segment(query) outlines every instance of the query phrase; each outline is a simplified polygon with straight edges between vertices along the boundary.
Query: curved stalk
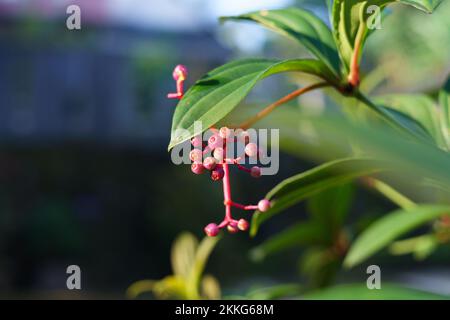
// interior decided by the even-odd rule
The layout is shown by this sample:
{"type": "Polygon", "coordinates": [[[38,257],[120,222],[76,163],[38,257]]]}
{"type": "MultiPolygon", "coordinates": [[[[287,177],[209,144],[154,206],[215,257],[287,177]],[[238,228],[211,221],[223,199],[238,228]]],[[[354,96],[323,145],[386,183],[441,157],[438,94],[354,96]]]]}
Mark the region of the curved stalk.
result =
{"type": "Polygon", "coordinates": [[[288,102],[301,95],[310,91],[320,88],[330,86],[330,84],[326,82],[323,82],[315,84],[309,86],[298,89],[285,96],[273,103],[268,106],[255,115],[239,125],[238,128],[247,129],[255,123],[263,118],[269,114],[277,107],[288,102]]]}

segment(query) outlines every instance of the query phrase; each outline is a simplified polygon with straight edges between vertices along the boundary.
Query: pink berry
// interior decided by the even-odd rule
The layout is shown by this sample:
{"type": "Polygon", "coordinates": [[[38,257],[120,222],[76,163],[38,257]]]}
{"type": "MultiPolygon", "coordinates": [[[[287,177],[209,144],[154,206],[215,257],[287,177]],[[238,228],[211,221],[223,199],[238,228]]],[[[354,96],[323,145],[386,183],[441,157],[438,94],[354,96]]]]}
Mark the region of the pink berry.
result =
{"type": "Polygon", "coordinates": [[[199,149],[194,149],[190,152],[189,156],[191,161],[196,162],[202,162],[203,154],[203,152],[199,149]]]}
{"type": "Polygon", "coordinates": [[[217,162],[221,163],[223,161],[224,157],[224,149],[220,147],[219,147],[215,149],[213,153],[214,158],[218,161],[217,162]]]}
{"type": "Polygon", "coordinates": [[[245,152],[248,157],[253,157],[257,156],[258,152],[258,148],[256,144],[254,143],[248,143],[245,148],[245,152]]]}
{"type": "Polygon", "coordinates": [[[224,175],[224,170],[220,167],[216,167],[215,169],[211,171],[211,179],[214,181],[218,181],[223,179],[224,175]]]}
{"type": "Polygon", "coordinates": [[[186,79],[187,77],[188,72],[186,67],[183,65],[178,65],[174,68],[173,73],[173,77],[175,81],[177,81],[181,78],[182,79],[186,79]]]}
{"type": "Polygon", "coordinates": [[[244,219],[240,219],[238,222],[237,228],[238,227],[241,231],[245,231],[249,228],[249,224],[248,221],[244,219]]]}
{"type": "Polygon", "coordinates": [[[201,147],[202,145],[202,138],[199,136],[195,136],[195,137],[191,139],[191,142],[192,146],[197,147],[201,147]]]}
{"type": "Polygon", "coordinates": [[[231,224],[227,226],[227,228],[228,232],[233,234],[238,232],[239,230],[237,226],[233,225],[232,226],[231,224]]]}
{"type": "Polygon", "coordinates": [[[229,139],[232,135],[232,130],[230,130],[230,129],[226,127],[222,127],[221,129],[220,127],[219,133],[220,137],[224,139],[229,139]]]}
{"type": "Polygon", "coordinates": [[[234,133],[238,141],[243,142],[241,143],[247,144],[249,139],[249,135],[247,131],[243,131],[245,130],[239,128],[234,131],[234,133]]]}
{"type": "Polygon", "coordinates": [[[216,164],[216,159],[212,157],[207,157],[203,162],[203,166],[204,166],[206,170],[213,170],[215,168],[216,164]]]}
{"type": "Polygon", "coordinates": [[[250,175],[255,178],[259,178],[261,175],[261,169],[259,167],[255,166],[253,167],[252,167],[250,171],[250,175]]]}
{"type": "Polygon", "coordinates": [[[263,199],[259,201],[258,206],[258,210],[262,212],[265,212],[269,210],[271,206],[270,201],[266,199],[263,199]]]}
{"type": "Polygon", "coordinates": [[[193,173],[199,175],[203,173],[204,173],[204,167],[202,163],[199,163],[195,162],[191,165],[191,169],[193,173]]]}
{"type": "Polygon", "coordinates": [[[215,134],[209,138],[208,141],[208,146],[209,146],[211,150],[213,150],[219,147],[223,147],[223,139],[219,135],[215,134]]]}
{"type": "Polygon", "coordinates": [[[213,237],[217,236],[219,232],[219,228],[217,224],[213,223],[209,223],[204,229],[204,233],[205,232],[207,236],[212,237],[213,237]]]}

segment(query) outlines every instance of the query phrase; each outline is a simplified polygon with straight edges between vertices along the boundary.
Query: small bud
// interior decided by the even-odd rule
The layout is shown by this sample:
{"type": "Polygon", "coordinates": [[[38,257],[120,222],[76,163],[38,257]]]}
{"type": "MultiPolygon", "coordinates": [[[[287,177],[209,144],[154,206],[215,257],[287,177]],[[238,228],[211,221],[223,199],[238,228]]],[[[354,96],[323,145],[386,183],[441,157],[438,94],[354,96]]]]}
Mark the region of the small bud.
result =
{"type": "Polygon", "coordinates": [[[204,167],[202,163],[194,162],[191,166],[191,171],[195,174],[199,175],[203,173],[204,173],[204,167]]]}
{"type": "Polygon", "coordinates": [[[215,169],[211,171],[211,179],[214,181],[218,181],[223,179],[224,175],[224,170],[220,167],[216,167],[215,169]]]}
{"type": "Polygon", "coordinates": [[[173,77],[175,81],[178,81],[179,79],[183,79],[183,80],[187,78],[187,74],[188,74],[187,68],[183,65],[178,65],[174,68],[173,73],[173,77]]]}
{"type": "Polygon", "coordinates": [[[240,219],[238,222],[237,228],[238,227],[241,231],[245,231],[249,228],[249,224],[248,221],[244,219],[240,219]]]}
{"type": "Polygon", "coordinates": [[[202,145],[202,138],[199,136],[195,136],[195,137],[191,139],[191,143],[193,147],[201,147],[202,145]]]}
{"type": "Polygon", "coordinates": [[[228,232],[233,234],[238,232],[239,230],[237,226],[235,225],[230,224],[230,225],[227,226],[227,228],[228,232]]]}
{"type": "Polygon", "coordinates": [[[254,143],[248,143],[245,148],[245,152],[248,157],[256,157],[258,154],[258,148],[256,144],[254,143]]]}
{"type": "Polygon", "coordinates": [[[263,199],[259,201],[258,206],[258,210],[262,212],[265,212],[269,210],[271,206],[270,201],[266,199],[263,199]]]}
{"type": "Polygon", "coordinates": [[[235,137],[236,135],[237,140],[245,144],[247,144],[249,141],[249,136],[248,132],[244,130],[239,128],[234,131],[235,137]]]}
{"type": "Polygon", "coordinates": [[[224,156],[224,149],[221,147],[219,147],[215,149],[213,153],[214,158],[216,159],[218,163],[219,163],[223,162],[224,156]]]}
{"type": "Polygon", "coordinates": [[[223,139],[219,135],[215,134],[209,138],[208,141],[208,146],[209,146],[211,150],[213,150],[219,147],[223,147],[223,139]]]}
{"type": "Polygon", "coordinates": [[[232,135],[232,130],[230,130],[230,129],[226,127],[222,127],[221,129],[220,127],[219,133],[220,137],[224,139],[229,139],[232,135]]]}
{"type": "Polygon", "coordinates": [[[206,157],[203,162],[203,166],[204,166],[206,170],[213,170],[215,168],[216,164],[216,159],[212,157],[206,157]]]}
{"type": "Polygon", "coordinates": [[[261,175],[261,169],[257,166],[255,166],[251,168],[250,175],[255,178],[259,178],[261,175]]]}
{"type": "Polygon", "coordinates": [[[201,163],[202,161],[203,156],[203,152],[201,150],[197,149],[193,149],[190,153],[189,156],[191,161],[194,162],[201,163]]]}
{"type": "Polygon", "coordinates": [[[213,237],[217,236],[219,232],[219,228],[217,224],[213,223],[209,223],[204,229],[204,233],[205,232],[207,236],[212,237],[213,237]]]}

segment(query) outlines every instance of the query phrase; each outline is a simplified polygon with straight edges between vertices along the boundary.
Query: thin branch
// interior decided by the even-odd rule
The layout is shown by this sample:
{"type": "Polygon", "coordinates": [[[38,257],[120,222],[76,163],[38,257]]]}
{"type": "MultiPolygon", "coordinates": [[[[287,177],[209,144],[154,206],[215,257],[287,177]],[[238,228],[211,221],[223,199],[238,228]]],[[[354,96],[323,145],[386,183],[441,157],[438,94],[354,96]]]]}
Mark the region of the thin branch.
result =
{"type": "Polygon", "coordinates": [[[330,86],[330,83],[322,82],[298,89],[283,97],[275,102],[271,104],[249,119],[239,125],[238,128],[246,129],[252,126],[252,125],[266,116],[270,113],[277,107],[285,103],[290,101],[299,96],[310,91],[320,88],[330,86]]]}

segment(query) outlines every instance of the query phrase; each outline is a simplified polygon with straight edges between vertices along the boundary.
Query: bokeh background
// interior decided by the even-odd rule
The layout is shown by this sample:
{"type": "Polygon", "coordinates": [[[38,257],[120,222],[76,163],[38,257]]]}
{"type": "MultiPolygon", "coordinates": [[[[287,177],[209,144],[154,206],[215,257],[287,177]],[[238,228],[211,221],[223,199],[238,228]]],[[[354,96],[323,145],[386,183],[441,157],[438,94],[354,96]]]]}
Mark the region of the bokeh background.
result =
{"type": "MultiPolygon", "coordinates": [[[[123,298],[127,287],[138,279],[161,279],[170,273],[170,244],[180,232],[187,230],[202,238],[204,224],[219,220],[223,213],[221,187],[205,177],[194,176],[187,165],[176,166],[171,163],[167,148],[175,102],[165,98],[174,88],[171,71],[179,62],[189,67],[188,85],[212,68],[235,58],[248,56],[295,57],[307,55],[300,46],[252,24],[218,23],[218,16],[243,13],[253,10],[299,5],[308,8],[328,22],[325,1],[262,0],[256,1],[224,0],[78,0],[0,0],[0,298],[123,298]],[[71,264],[80,265],[82,272],[82,291],[71,292],[66,289],[66,267],[71,264]],[[71,4],[78,4],[82,11],[82,30],[66,29],[66,7],[71,4]]],[[[372,70],[363,84],[367,90],[376,93],[405,92],[426,92],[434,96],[450,70],[450,1],[445,1],[431,17],[406,6],[393,6],[381,29],[369,39],[364,58],[363,70],[372,70]]],[[[305,214],[305,206],[299,205],[264,226],[257,238],[251,239],[247,234],[225,235],[212,255],[207,268],[220,282],[224,293],[241,295],[253,288],[279,283],[309,281],[298,262],[299,248],[257,262],[251,259],[249,250],[273,233],[289,225],[305,214]]],[[[410,256],[391,258],[382,254],[377,256],[376,263],[382,266],[384,278],[436,293],[450,294],[450,259],[448,251],[438,251],[425,261],[416,263],[410,256]]],[[[282,153],[280,174],[255,181],[238,174],[233,176],[234,192],[242,203],[256,201],[282,179],[311,167],[314,163],[282,153]]],[[[359,188],[351,217],[369,220],[394,206],[375,194],[359,188]]],[[[252,103],[267,103],[296,86],[298,80],[275,76],[257,87],[249,99],[252,103]]],[[[298,100],[299,107],[318,108],[333,102],[317,92],[298,100]]],[[[363,267],[337,274],[335,281],[365,281],[367,276],[363,267]]]]}

